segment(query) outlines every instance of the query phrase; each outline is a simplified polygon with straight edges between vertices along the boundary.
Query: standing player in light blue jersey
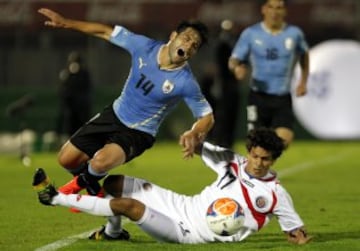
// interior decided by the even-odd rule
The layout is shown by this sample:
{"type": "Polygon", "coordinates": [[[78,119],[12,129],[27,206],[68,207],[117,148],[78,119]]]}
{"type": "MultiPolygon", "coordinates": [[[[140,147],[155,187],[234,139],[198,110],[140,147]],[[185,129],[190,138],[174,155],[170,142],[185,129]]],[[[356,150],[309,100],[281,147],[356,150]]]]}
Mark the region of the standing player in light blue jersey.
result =
{"type": "Polygon", "coordinates": [[[262,6],[263,21],[253,25],[244,30],[240,36],[232,52],[229,62],[229,67],[238,80],[243,80],[250,66],[252,73],[250,81],[250,90],[248,100],[247,112],[248,128],[249,130],[255,127],[264,126],[274,128],[287,146],[292,142],[294,135],[293,130],[294,116],[292,108],[291,92],[291,82],[295,64],[299,60],[301,71],[301,77],[299,82],[296,87],[296,97],[305,96],[307,89],[306,85],[309,72],[309,59],[308,46],[303,33],[299,27],[287,24],[285,21],[286,11],[285,1],[281,0],[266,0],[262,6]]]}
{"type": "Polygon", "coordinates": [[[189,158],[193,156],[195,146],[201,142],[214,123],[212,109],[200,90],[199,86],[192,73],[187,61],[192,57],[207,40],[207,27],[199,21],[184,21],[171,34],[168,42],[157,41],[130,31],[122,26],[111,27],[103,24],[75,20],[66,18],[51,10],[43,8],[38,11],[50,20],[45,21],[45,25],[58,28],[72,29],[104,39],[128,51],[132,58],[132,66],[128,77],[120,96],[108,107],[98,114],[77,131],[62,148],[58,156],[60,164],[74,175],[73,179],[58,190],[67,194],[76,193],[85,188],[91,195],[101,195],[102,191],[98,181],[106,176],[109,170],[125,163],[140,155],[153,144],[160,125],[168,113],[173,110],[180,101],[184,101],[197,119],[192,128],[184,132],[181,136],[179,142],[183,149],[184,158],[189,158]]]}

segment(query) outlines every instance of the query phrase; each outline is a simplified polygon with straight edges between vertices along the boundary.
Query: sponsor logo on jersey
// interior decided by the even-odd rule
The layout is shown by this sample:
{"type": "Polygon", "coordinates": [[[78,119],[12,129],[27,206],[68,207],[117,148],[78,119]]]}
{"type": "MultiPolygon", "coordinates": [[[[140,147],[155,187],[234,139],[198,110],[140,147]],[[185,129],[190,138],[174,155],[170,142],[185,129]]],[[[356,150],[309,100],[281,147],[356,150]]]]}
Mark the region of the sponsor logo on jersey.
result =
{"type": "Polygon", "coordinates": [[[243,182],[249,186],[253,188],[254,186],[254,184],[249,181],[245,179],[242,179],[242,183],[243,182]]]}
{"type": "Polygon", "coordinates": [[[187,229],[186,230],[183,226],[184,224],[181,220],[178,225],[180,228],[181,232],[184,237],[187,236],[185,235],[191,232],[187,229]]]}
{"type": "Polygon", "coordinates": [[[256,198],[255,203],[258,208],[262,208],[266,207],[267,203],[267,200],[262,196],[260,196],[256,198]]]}
{"type": "Polygon", "coordinates": [[[163,84],[162,89],[163,93],[167,94],[171,92],[173,90],[174,86],[175,85],[168,80],[166,80],[163,84]]]}
{"type": "Polygon", "coordinates": [[[76,201],[79,201],[82,197],[81,193],[80,195],[79,193],[76,198],[76,201]]]}
{"type": "Polygon", "coordinates": [[[285,47],[287,50],[291,50],[294,46],[294,42],[292,38],[286,38],[285,41],[285,47]]]}

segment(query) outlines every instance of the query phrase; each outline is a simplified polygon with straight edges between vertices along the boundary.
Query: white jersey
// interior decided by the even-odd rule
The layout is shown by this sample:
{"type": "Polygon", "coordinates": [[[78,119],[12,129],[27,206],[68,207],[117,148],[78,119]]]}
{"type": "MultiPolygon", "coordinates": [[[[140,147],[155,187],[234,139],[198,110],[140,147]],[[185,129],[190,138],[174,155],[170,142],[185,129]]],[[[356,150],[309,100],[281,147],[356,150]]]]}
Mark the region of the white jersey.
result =
{"type": "MultiPolygon", "coordinates": [[[[300,227],[304,225],[301,219],[294,209],[291,198],[284,188],[279,183],[274,172],[269,171],[267,175],[261,179],[255,178],[246,173],[245,168],[247,162],[246,158],[235,153],[230,150],[216,146],[206,142],[203,147],[202,154],[202,158],[206,165],[208,166],[218,174],[217,179],[210,185],[204,188],[201,193],[193,196],[181,195],[148,182],[144,180],[134,178],[126,177],[125,182],[134,182],[133,189],[124,192],[123,196],[137,199],[154,210],[166,216],[172,220],[176,229],[172,230],[177,232],[177,239],[169,241],[184,243],[229,242],[240,241],[255,232],[259,230],[268,223],[273,215],[277,216],[280,226],[283,231],[289,231],[300,227]],[[243,228],[238,232],[231,236],[220,236],[215,234],[208,228],[206,220],[206,213],[209,206],[215,200],[224,197],[229,197],[236,200],[240,204],[244,211],[245,219],[243,228]]],[[[156,238],[156,232],[152,235],[156,238]]]]}

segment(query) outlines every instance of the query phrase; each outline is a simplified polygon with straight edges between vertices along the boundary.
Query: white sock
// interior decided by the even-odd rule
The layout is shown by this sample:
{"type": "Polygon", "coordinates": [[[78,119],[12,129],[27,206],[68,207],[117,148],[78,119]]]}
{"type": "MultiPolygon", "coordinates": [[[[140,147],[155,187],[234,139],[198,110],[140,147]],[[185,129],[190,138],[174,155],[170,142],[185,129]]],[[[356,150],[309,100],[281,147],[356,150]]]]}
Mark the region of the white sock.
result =
{"type": "MultiPolygon", "coordinates": [[[[111,217],[107,217],[107,222],[105,226],[105,233],[110,236],[115,238],[119,236],[122,231],[121,220],[121,216],[109,216],[111,217]]],[[[105,197],[106,199],[110,199],[115,198],[109,194],[108,193],[105,197]]]]}
{"type": "Polygon", "coordinates": [[[67,207],[73,207],[87,213],[99,216],[115,216],[110,207],[110,198],[100,198],[96,196],[85,195],[75,194],[69,194],[67,195],[59,192],[58,195],[54,196],[52,202],[53,205],[59,205],[67,207]]]}
{"type": "Polygon", "coordinates": [[[119,236],[122,231],[121,220],[121,216],[110,216],[112,217],[107,217],[107,222],[105,226],[105,233],[110,236],[115,238],[119,236]]]}

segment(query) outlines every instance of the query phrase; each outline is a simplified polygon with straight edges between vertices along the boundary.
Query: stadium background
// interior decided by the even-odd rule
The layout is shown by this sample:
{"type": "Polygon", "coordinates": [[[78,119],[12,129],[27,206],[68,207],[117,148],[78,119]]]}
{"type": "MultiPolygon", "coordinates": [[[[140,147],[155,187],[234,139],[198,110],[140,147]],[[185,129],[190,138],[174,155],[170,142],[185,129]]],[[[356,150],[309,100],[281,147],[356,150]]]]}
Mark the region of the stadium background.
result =
{"type": "MultiPolygon", "coordinates": [[[[25,128],[33,130],[39,135],[54,129],[57,112],[57,90],[58,72],[63,67],[67,54],[72,50],[77,49],[83,52],[96,89],[94,113],[110,102],[119,94],[129,69],[129,55],[124,51],[102,40],[72,31],[47,28],[43,26],[44,18],[36,13],[39,7],[49,7],[71,18],[96,21],[111,24],[121,24],[135,31],[158,39],[167,40],[169,33],[181,19],[199,18],[209,26],[211,33],[210,43],[191,62],[195,75],[200,76],[206,64],[212,61],[212,40],[216,38],[221,20],[226,18],[234,20],[239,33],[245,27],[261,19],[258,0],[215,0],[211,1],[199,0],[97,0],[90,1],[84,0],[45,0],[41,1],[29,0],[10,0],[0,2],[0,132],[17,132],[25,128]],[[28,98],[28,107],[14,116],[9,116],[7,109],[10,104],[24,96],[28,98]]],[[[360,40],[360,1],[356,0],[289,0],[289,10],[288,21],[300,26],[304,31],[310,46],[335,38],[360,40]]],[[[181,131],[189,126],[191,119],[190,112],[181,107],[166,120],[159,135],[159,139],[176,138],[181,131]]],[[[242,98],[238,128],[238,138],[241,139],[245,133],[244,103],[245,97],[242,98]]],[[[298,139],[310,139],[314,137],[298,123],[295,129],[298,139]]]]}

